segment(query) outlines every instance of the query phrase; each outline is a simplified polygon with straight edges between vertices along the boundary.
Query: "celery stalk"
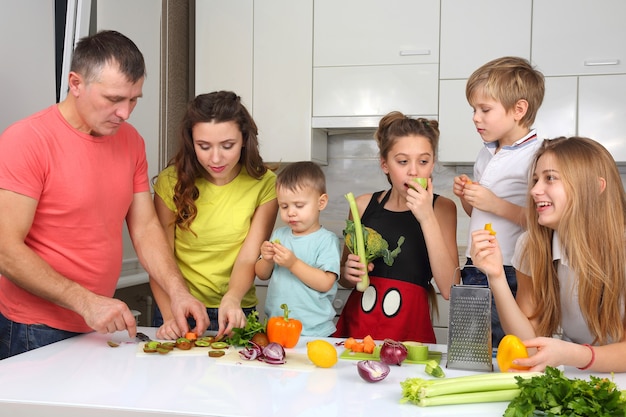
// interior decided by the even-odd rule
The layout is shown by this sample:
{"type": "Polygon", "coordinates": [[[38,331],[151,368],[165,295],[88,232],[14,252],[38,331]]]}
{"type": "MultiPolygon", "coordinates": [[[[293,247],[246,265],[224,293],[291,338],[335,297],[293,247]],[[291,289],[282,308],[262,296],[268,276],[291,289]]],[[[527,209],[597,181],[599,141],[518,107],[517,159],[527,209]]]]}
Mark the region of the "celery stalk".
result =
{"type": "Polygon", "coordinates": [[[402,392],[402,402],[412,402],[421,406],[486,402],[509,401],[516,397],[519,392],[516,376],[528,379],[543,374],[539,372],[521,372],[517,373],[505,373],[483,374],[450,378],[430,380],[419,378],[409,378],[401,382],[402,392]]]}
{"type": "Polygon", "coordinates": [[[492,391],[483,391],[444,395],[432,397],[426,397],[422,398],[418,401],[417,405],[424,407],[431,406],[462,404],[480,403],[493,402],[507,402],[516,398],[522,390],[518,388],[516,389],[508,389],[492,391]]]}
{"type": "Polygon", "coordinates": [[[429,384],[424,384],[420,390],[420,395],[424,397],[432,397],[452,394],[502,390],[518,388],[515,376],[520,376],[524,378],[531,378],[542,374],[538,372],[535,373],[527,372],[525,373],[504,373],[484,374],[450,378],[438,381],[434,380],[429,384]]]}
{"type": "Polygon", "coordinates": [[[349,204],[355,228],[356,248],[356,254],[360,257],[360,262],[367,266],[361,282],[357,283],[356,288],[358,291],[362,292],[369,287],[369,277],[367,271],[367,267],[368,263],[366,258],[365,245],[362,225],[354,195],[351,191],[345,195],[345,197],[349,204]]]}

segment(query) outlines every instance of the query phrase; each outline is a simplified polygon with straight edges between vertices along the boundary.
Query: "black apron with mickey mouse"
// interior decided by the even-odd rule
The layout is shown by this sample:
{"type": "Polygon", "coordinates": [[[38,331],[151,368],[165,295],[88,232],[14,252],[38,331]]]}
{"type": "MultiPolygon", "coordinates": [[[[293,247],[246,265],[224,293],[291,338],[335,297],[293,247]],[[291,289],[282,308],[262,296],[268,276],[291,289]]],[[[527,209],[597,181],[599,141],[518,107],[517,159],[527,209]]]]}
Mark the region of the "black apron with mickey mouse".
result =
{"type": "MultiPolygon", "coordinates": [[[[361,219],[363,224],[379,232],[389,244],[390,250],[395,249],[400,236],[406,237],[400,253],[391,266],[386,265],[382,258],[374,261],[374,269],[370,273],[370,287],[364,292],[352,291],[343,309],[333,336],[361,338],[370,335],[377,340],[388,338],[400,341],[416,341],[424,343],[436,343],[430,315],[428,288],[432,275],[426,245],[420,224],[410,210],[396,213],[383,208],[389,197],[389,191],[379,203],[378,201],[383,191],[374,193],[361,219]]],[[[433,205],[438,196],[434,195],[433,205]]]]}

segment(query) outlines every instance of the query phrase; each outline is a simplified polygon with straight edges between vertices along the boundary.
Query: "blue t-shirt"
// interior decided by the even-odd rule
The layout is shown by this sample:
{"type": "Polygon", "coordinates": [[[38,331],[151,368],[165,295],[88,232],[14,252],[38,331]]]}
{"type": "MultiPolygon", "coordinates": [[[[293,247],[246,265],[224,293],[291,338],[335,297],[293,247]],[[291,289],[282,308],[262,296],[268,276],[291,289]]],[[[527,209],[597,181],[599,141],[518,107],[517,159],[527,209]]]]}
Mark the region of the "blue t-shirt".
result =
{"type": "MultiPolygon", "coordinates": [[[[267,295],[265,303],[265,312],[268,317],[283,316],[282,304],[287,304],[290,311],[290,317],[301,321],[303,326],[302,336],[308,336],[327,337],[335,331],[334,318],[336,314],[332,304],[337,291],[337,281],[328,292],[320,292],[311,288],[306,285],[286,268],[275,265],[269,282],[267,295]]],[[[289,227],[281,227],[274,231],[270,240],[280,239],[281,244],[293,252],[297,258],[311,266],[327,272],[335,273],[339,278],[340,268],[340,250],[339,239],[336,234],[322,227],[316,232],[303,236],[294,236],[289,227]]]]}

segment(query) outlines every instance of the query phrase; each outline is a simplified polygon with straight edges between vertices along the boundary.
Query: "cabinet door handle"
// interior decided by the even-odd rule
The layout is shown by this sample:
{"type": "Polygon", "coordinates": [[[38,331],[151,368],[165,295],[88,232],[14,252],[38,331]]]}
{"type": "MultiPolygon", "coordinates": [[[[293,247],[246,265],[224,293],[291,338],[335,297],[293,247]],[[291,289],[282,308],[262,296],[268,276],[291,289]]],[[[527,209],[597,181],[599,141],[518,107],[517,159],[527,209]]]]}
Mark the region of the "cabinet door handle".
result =
{"type": "Polygon", "coordinates": [[[600,66],[615,65],[619,65],[621,60],[617,59],[612,59],[610,60],[588,60],[584,61],[584,65],[587,66],[600,66]]]}
{"type": "Polygon", "coordinates": [[[399,53],[400,56],[405,56],[424,55],[430,55],[431,51],[427,49],[422,49],[420,50],[400,50],[399,53]]]}

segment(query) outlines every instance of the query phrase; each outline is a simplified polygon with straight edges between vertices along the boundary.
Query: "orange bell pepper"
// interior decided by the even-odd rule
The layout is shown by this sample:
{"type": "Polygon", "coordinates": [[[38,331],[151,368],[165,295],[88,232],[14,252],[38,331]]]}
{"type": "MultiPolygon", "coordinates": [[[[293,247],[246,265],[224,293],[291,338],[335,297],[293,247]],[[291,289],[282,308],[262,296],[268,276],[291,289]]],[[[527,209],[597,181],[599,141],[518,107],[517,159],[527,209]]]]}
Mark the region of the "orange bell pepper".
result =
{"type": "Polygon", "coordinates": [[[267,324],[267,335],[270,342],[274,342],[279,344],[285,348],[293,348],[297,343],[302,331],[302,323],[298,320],[289,317],[289,311],[286,304],[282,304],[281,307],[284,312],[284,316],[276,316],[270,318],[267,324]]]}
{"type": "Polygon", "coordinates": [[[522,341],[516,335],[508,334],[502,338],[498,346],[496,358],[500,372],[507,372],[511,369],[520,370],[528,370],[529,368],[513,364],[513,360],[521,358],[528,358],[528,353],[526,348],[522,341]]]}

